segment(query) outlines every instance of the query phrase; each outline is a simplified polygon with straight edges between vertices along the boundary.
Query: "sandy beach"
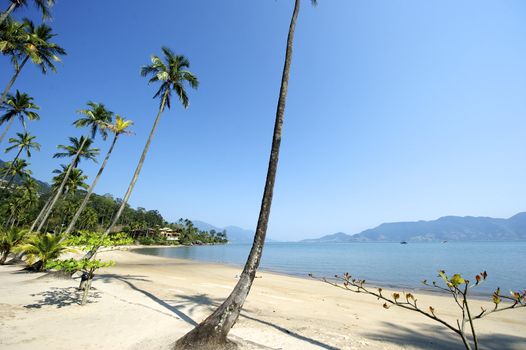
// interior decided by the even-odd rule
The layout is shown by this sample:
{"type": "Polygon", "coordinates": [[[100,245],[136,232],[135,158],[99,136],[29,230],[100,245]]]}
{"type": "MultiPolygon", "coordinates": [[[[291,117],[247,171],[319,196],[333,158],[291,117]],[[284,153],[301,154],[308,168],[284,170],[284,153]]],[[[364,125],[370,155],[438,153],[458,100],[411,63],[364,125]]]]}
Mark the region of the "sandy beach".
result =
{"type": "MultiPolygon", "coordinates": [[[[116,266],[103,270],[94,280],[89,305],[79,306],[78,279],[70,280],[52,278],[42,273],[26,273],[21,271],[21,266],[0,266],[0,349],[169,349],[172,343],[208,315],[229,294],[241,269],[235,267],[143,255],[129,251],[109,251],[101,254],[99,258],[116,260],[116,266]]],[[[451,331],[418,314],[397,308],[383,309],[382,303],[369,296],[346,292],[314,280],[261,272],[255,282],[239,321],[229,334],[246,349],[463,349],[462,345],[451,331]]],[[[526,349],[526,337],[525,332],[526,308],[494,314],[476,323],[482,349],[526,349]]],[[[438,314],[450,319],[458,314],[454,304],[448,297],[416,293],[420,304],[434,306],[438,314]]],[[[472,306],[478,310],[480,305],[492,306],[489,302],[477,301],[472,306]]]]}

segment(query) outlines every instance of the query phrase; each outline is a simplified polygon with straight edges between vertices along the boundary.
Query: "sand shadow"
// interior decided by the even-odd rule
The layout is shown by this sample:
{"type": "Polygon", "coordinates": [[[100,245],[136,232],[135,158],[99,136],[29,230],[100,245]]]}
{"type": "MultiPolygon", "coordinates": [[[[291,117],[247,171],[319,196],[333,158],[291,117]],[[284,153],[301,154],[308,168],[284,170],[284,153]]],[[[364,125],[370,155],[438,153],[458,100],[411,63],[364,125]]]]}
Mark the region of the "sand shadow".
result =
{"type": "MultiPolygon", "coordinates": [[[[385,328],[390,330],[385,333],[369,333],[364,336],[373,340],[395,344],[402,347],[409,345],[418,349],[435,350],[449,349],[454,350],[460,350],[465,349],[459,336],[448,329],[437,325],[431,325],[427,326],[421,325],[419,330],[388,322],[383,322],[385,328]]],[[[526,343],[526,338],[502,334],[497,334],[485,335],[480,332],[477,336],[479,340],[479,349],[520,350],[525,349],[526,343]]]]}
{"type": "MultiPolygon", "coordinates": [[[[45,306],[56,306],[56,308],[60,308],[67,307],[73,305],[80,305],[82,297],[83,292],[74,287],[68,287],[64,288],[52,288],[49,290],[40,293],[32,294],[30,296],[37,296],[42,298],[35,303],[26,305],[23,307],[30,309],[39,309],[45,306]]],[[[88,295],[88,299],[87,304],[94,303],[98,302],[95,299],[101,298],[100,293],[96,291],[92,288],[88,295]]]]}

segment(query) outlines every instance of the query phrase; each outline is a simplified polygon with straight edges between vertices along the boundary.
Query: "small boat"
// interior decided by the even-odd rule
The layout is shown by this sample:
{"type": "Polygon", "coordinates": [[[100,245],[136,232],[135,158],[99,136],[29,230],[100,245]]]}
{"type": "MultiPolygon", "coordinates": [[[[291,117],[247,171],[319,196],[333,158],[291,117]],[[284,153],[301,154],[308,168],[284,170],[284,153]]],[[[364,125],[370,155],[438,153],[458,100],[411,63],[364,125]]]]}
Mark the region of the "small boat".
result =
{"type": "Polygon", "coordinates": [[[400,242],[400,244],[409,244],[405,241],[401,241],[403,242],[400,242]]]}

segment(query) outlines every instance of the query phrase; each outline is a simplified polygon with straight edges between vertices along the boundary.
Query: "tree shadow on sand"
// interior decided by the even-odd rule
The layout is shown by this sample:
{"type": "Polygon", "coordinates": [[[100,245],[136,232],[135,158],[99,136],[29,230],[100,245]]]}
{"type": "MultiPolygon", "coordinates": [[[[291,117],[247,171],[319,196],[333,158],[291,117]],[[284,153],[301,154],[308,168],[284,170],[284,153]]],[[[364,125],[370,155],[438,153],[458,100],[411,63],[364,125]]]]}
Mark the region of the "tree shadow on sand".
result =
{"type": "MultiPolygon", "coordinates": [[[[30,309],[39,309],[45,306],[56,306],[56,308],[61,308],[73,305],[81,305],[82,291],[80,291],[74,287],[68,287],[64,288],[52,288],[49,290],[40,293],[32,294],[30,296],[37,296],[42,298],[35,303],[26,305],[23,307],[30,309]]],[[[93,287],[89,294],[87,303],[93,303],[98,302],[93,299],[98,299],[101,297],[99,292],[93,290],[93,287]]]]}
{"type": "MultiPolygon", "coordinates": [[[[436,325],[430,325],[428,326],[420,325],[418,330],[411,328],[388,322],[384,322],[385,329],[390,329],[385,333],[369,333],[365,335],[368,339],[395,344],[402,347],[409,345],[418,349],[435,350],[449,349],[454,350],[460,350],[465,349],[460,338],[451,331],[443,327],[436,325]]],[[[526,338],[502,334],[493,334],[487,335],[481,334],[477,334],[479,341],[479,349],[520,350],[525,349],[526,343],[526,338]]]]}
{"type": "MultiPolygon", "coordinates": [[[[208,306],[212,310],[219,306],[223,301],[222,299],[209,297],[207,294],[183,295],[175,295],[175,299],[164,300],[145,290],[140,288],[132,282],[136,281],[151,282],[151,281],[137,277],[143,276],[131,276],[109,275],[98,276],[107,280],[114,279],[118,280],[126,284],[132,289],[143,294],[158,304],[177,315],[180,319],[195,327],[198,323],[189,316],[180,310],[180,308],[187,308],[187,312],[192,313],[199,307],[208,306]]],[[[307,337],[278,325],[273,323],[255,318],[242,313],[240,316],[249,320],[260,323],[273,328],[287,335],[327,350],[338,350],[338,348],[329,345],[317,340],[307,337]]],[[[251,310],[245,310],[247,313],[251,310]]]]}

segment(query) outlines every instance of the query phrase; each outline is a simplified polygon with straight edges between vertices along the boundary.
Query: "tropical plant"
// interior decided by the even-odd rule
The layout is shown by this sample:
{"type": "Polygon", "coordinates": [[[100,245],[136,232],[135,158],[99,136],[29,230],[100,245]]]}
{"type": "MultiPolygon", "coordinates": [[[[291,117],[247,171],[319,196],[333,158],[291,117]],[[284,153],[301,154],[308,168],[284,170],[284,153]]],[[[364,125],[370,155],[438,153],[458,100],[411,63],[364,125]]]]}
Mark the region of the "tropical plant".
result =
{"type": "MultiPolygon", "coordinates": [[[[73,194],[79,189],[87,189],[88,185],[84,182],[89,176],[84,175],[82,170],[78,168],[75,168],[70,171],[68,178],[65,180],[65,184],[62,190],[62,194],[68,193],[73,194]]],[[[57,174],[52,180],[52,189],[56,191],[60,188],[65,178],[68,171],[68,166],[62,164],[61,169],[57,169],[53,170],[53,174],[57,174]]]]}
{"type": "MultiPolygon", "coordinates": [[[[47,19],[51,17],[50,8],[54,5],[55,1],[53,0],[33,0],[33,4],[42,12],[43,19],[47,19]]],[[[13,11],[20,7],[27,6],[28,2],[27,0],[10,0],[10,4],[6,10],[0,16],[0,24],[2,24],[10,15],[13,11]]]]}
{"type": "Polygon", "coordinates": [[[81,301],[81,305],[85,305],[87,303],[88,293],[91,287],[91,284],[94,277],[95,271],[101,268],[108,267],[115,265],[115,261],[107,261],[83,259],[77,260],[72,258],[65,260],[54,260],[47,263],[45,268],[64,271],[73,274],[79,271],[83,272],[81,279],[79,289],[84,291],[81,301]]]}
{"type": "Polygon", "coordinates": [[[15,149],[18,149],[18,152],[13,160],[17,160],[22,152],[25,151],[28,158],[32,157],[31,156],[31,149],[40,150],[40,144],[34,141],[37,137],[31,135],[27,132],[22,133],[17,133],[17,138],[10,138],[8,143],[13,144],[7,148],[6,147],[5,153],[9,152],[15,149]]]}
{"type": "Polygon", "coordinates": [[[5,222],[5,227],[10,226],[12,228],[19,224],[26,224],[31,217],[33,211],[38,204],[38,185],[34,179],[26,177],[21,186],[8,196],[0,208],[2,213],[7,219],[5,222]]]}
{"type": "Polygon", "coordinates": [[[0,125],[7,123],[6,127],[0,136],[0,144],[14,121],[17,117],[26,130],[26,124],[25,117],[29,120],[37,120],[41,118],[35,110],[41,109],[37,105],[33,103],[33,98],[26,93],[21,93],[17,90],[15,95],[8,95],[7,99],[0,107],[0,108],[6,112],[0,117],[0,125]]]}
{"type": "Polygon", "coordinates": [[[69,157],[73,159],[72,165],[75,169],[79,164],[82,159],[90,160],[96,162],[97,162],[96,157],[99,155],[100,151],[98,148],[91,148],[94,140],[88,137],[82,136],[80,138],[74,137],[69,137],[70,145],[63,145],[61,144],[56,147],[59,149],[64,151],[62,152],[56,152],[53,156],[53,158],[64,158],[69,157]]]}
{"type": "MultiPolygon", "coordinates": [[[[76,151],[61,185],[57,190],[49,205],[44,207],[32,226],[33,229],[40,220],[36,231],[40,231],[57,202],[62,192],[68,177],[73,168],[79,163],[81,157],[96,160],[88,157],[89,149],[85,148],[87,144],[91,145],[98,131],[105,140],[107,136],[107,126],[111,123],[113,112],[109,111],[102,103],[95,103],[90,101],[86,104],[91,108],[78,110],[78,113],[83,116],[73,123],[77,127],[89,127],[89,132],[86,137],[79,139],[77,143],[73,143],[73,138],[70,139],[75,147],[72,149],[63,148],[68,152],[55,154],[54,157],[73,156],[72,152],[76,151]]],[[[97,153],[98,156],[98,148],[97,153]]]]}
{"type": "Polygon", "coordinates": [[[0,24],[0,53],[7,55],[16,60],[17,53],[23,49],[23,46],[26,42],[28,38],[24,31],[25,23],[16,21],[10,18],[7,19],[7,20],[0,24]]]}
{"type": "Polygon", "coordinates": [[[64,253],[69,252],[75,252],[75,250],[67,247],[67,243],[63,240],[63,236],[59,234],[54,234],[47,233],[43,234],[35,234],[29,238],[27,242],[18,246],[13,251],[23,253],[27,256],[27,261],[29,265],[33,265],[37,271],[42,271],[45,269],[48,262],[59,257],[64,253]],[[38,261],[38,265],[34,263],[38,261]]]}
{"type": "Polygon", "coordinates": [[[29,231],[18,228],[13,228],[8,230],[0,230],[0,265],[3,265],[7,259],[8,256],[11,251],[24,240],[28,232],[29,231]]]}
{"type": "Polygon", "coordinates": [[[108,126],[109,129],[114,133],[114,137],[109,149],[103,162],[94,180],[88,190],[87,193],[82,202],[68,226],[65,233],[68,234],[72,231],[76,223],[87,204],[95,187],[98,182],[111,155],[118,138],[122,134],[128,134],[132,133],[127,130],[133,123],[133,121],[124,119],[117,114],[115,124],[108,126]]]}
{"type": "MultiPolygon", "coordinates": [[[[293,45],[294,33],[301,0],[296,0],[289,28],[284,66],[276,115],[270,157],[264,191],[257,225],[253,244],[242,273],[237,283],[229,297],[207,318],[176,342],[175,349],[228,349],[237,347],[227,337],[230,330],[236,322],[251,288],[261,257],[264,245],[270,212],[277,169],[286,101],[293,45]]],[[[311,2],[316,5],[316,0],[311,2]]]]}
{"type": "Polygon", "coordinates": [[[385,294],[382,288],[371,288],[367,286],[365,280],[353,278],[348,272],[342,276],[336,275],[334,281],[326,278],[318,278],[309,273],[309,276],[336,287],[355,293],[361,293],[373,296],[380,300],[384,301],[383,308],[388,309],[393,306],[416,312],[428,318],[441,324],[459,336],[466,350],[479,349],[479,343],[475,329],[474,321],[481,319],[493,313],[526,307],[526,291],[511,291],[510,296],[502,295],[499,287],[493,294],[491,300],[494,305],[490,308],[481,307],[481,312],[470,309],[468,296],[471,289],[478,286],[485,281],[488,275],[486,271],[476,275],[474,284],[466,280],[459,274],[448,277],[444,271],[440,271],[438,276],[443,280],[444,287],[433,281],[430,285],[427,280],[421,281],[424,285],[451,295],[461,312],[461,317],[453,324],[441,316],[438,310],[434,306],[422,307],[417,304],[417,300],[412,293],[403,293],[395,292],[390,296],[385,294]],[[468,332],[471,332],[471,342],[468,338],[468,332]],[[509,302],[503,307],[503,301],[509,302]]]}
{"type": "Polygon", "coordinates": [[[0,98],[0,104],[4,101],[7,95],[26,63],[30,60],[40,68],[42,73],[46,74],[48,70],[56,71],[55,62],[61,62],[60,55],[66,55],[66,51],[58,45],[49,41],[56,35],[52,33],[52,28],[44,24],[35,27],[34,23],[28,19],[24,19],[22,27],[23,33],[17,36],[19,39],[14,50],[10,53],[15,72],[2,94],[0,98]]]}
{"type": "Polygon", "coordinates": [[[12,184],[17,177],[23,179],[27,178],[32,174],[31,170],[27,169],[29,164],[23,159],[18,159],[14,161],[4,164],[5,168],[1,168],[0,172],[4,179],[10,177],[5,186],[4,185],[4,190],[9,189],[12,184]]]}
{"type": "MultiPolygon", "coordinates": [[[[188,70],[190,66],[189,60],[184,55],[175,55],[168,47],[162,47],[165,61],[155,55],[151,55],[151,64],[141,68],[141,76],[146,77],[151,76],[148,83],[155,83],[160,82],[161,84],[153,98],[160,98],[160,104],[158,112],[136,169],[117,213],[106,230],[105,235],[109,233],[118,221],[130,197],[143,165],[154,135],[165,107],[171,108],[171,95],[175,92],[185,110],[189,105],[189,99],[186,90],[186,84],[192,88],[197,89],[199,84],[196,76],[188,70]]],[[[89,259],[96,253],[96,249],[89,252],[86,256],[89,259]]]]}

